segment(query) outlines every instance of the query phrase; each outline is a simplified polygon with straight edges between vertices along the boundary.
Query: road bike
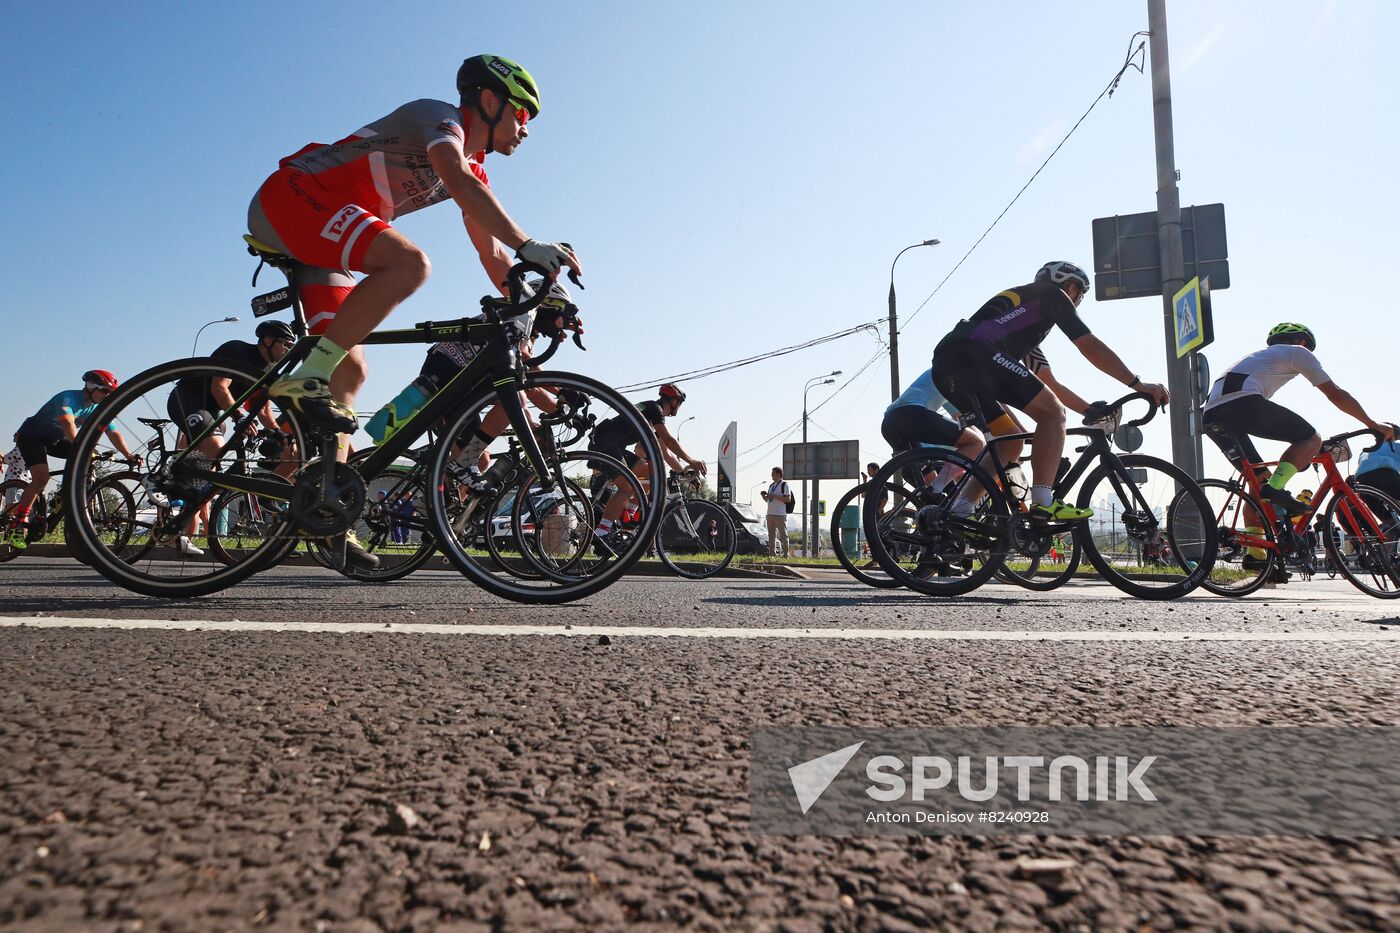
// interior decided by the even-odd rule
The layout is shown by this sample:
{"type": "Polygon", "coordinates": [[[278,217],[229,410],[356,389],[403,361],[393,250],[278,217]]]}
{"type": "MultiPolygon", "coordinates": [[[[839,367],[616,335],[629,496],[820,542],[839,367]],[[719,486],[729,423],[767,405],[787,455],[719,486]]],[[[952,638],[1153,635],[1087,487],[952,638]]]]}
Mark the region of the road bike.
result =
{"type": "Polygon", "coordinates": [[[666,485],[666,502],[654,538],[657,557],[674,573],[688,579],[705,579],[720,573],[730,564],[737,550],[737,533],[731,516],[719,503],[700,497],[701,480],[697,470],[689,469],[680,472],[669,471],[666,485]]]}
{"type": "MultiPolygon", "coordinates": [[[[90,458],[88,472],[90,483],[85,508],[96,534],[104,539],[114,553],[128,557],[138,509],[132,493],[133,482],[141,475],[132,471],[112,471],[117,457],[115,452],[105,451],[90,458]]],[[[65,540],[73,556],[82,560],[83,552],[76,548],[66,522],[62,484],[69,468],[65,467],[50,474],[61,484],[54,492],[42,492],[31,505],[26,524],[26,543],[33,546],[63,527],[65,540]]],[[[18,523],[13,512],[28,483],[20,478],[0,482],[0,563],[12,560],[29,550],[13,548],[7,541],[18,523]]]]}
{"type": "MultiPolygon", "coordinates": [[[[235,470],[230,441],[246,431],[267,399],[267,389],[304,359],[311,345],[294,277],[300,262],[250,242],[251,254],[288,274],[289,286],[252,300],[256,317],[291,308],[299,341],[287,355],[260,373],[208,358],[178,360],[152,368],[124,382],[85,423],[74,445],[79,455],[93,448],[100,432],[163,408],[180,380],[231,379],[236,401],[186,446],[149,465],[148,479],[166,496],[183,504],[160,521],[156,534],[170,536],[226,489],[277,505],[277,524],[235,563],[185,560],[162,551],[130,564],[104,548],[91,521],[74,522],[77,535],[93,552],[95,567],[116,584],[151,596],[193,596],[216,592],[278,562],[302,538],[323,539],[336,569],[348,567],[343,535],[367,514],[371,481],[387,473],[432,428],[442,427],[436,441],[423,455],[425,504],[437,546],[461,573],[491,593],[518,601],[548,603],[582,598],[614,582],[641,554],[631,549],[607,561],[575,560],[569,573],[527,582],[482,559],[452,528],[457,496],[449,492],[454,449],[471,437],[499,406],[540,483],[575,499],[545,416],[560,411],[591,422],[620,416],[628,442],[659,456],[654,436],[634,406],[608,386],[575,373],[528,370],[518,347],[537,328],[551,339],[548,350],[529,361],[532,366],[544,365],[568,335],[550,320],[537,323],[532,315],[548,293],[526,294],[524,276],[544,271],[525,262],[510,269],[507,298],[483,297],[480,316],[371,334],[364,344],[424,344],[450,340],[469,343],[480,351],[387,439],[351,464],[336,461],[337,435],[286,410],[281,416],[289,440],[275,475],[247,475],[235,470]],[[553,413],[525,407],[537,390],[559,400],[553,413]],[[212,437],[219,453],[207,457],[196,449],[212,437]]],[[[647,531],[654,529],[660,505],[659,490],[647,502],[647,531]]],[[[67,502],[82,501],[90,485],[81,481],[68,484],[67,502]]]]}
{"type": "Polygon", "coordinates": [[[1325,573],[1339,573],[1360,590],[1378,598],[1400,598],[1400,503],[1380,490],[1347,480],[1337,466],[1351,459],[1350,439],[1370,435],[1379,446],[1383,437],[1368,428],[1327,438],[1311,464],[1323,472],[1322,482],[1303,512],[1294,516],[1282,515],[1262,493],[1264,476],[1277,462],[1253,462],[1244,457],[1239,439],[1230,431],[1216,424],[1207,428],[1241,467],[1229,480],[1208,479],[1200,482],[1211,503],[1211,517],[1217,528],[1218,545],[1214,568],[1203,584],[1209,591],[1226,596],[1246,596],[1273,580],[1286,581],[1289,573],[1310,577],[1319,571],[1307,533],[1319,514],[1322,522],[1317,531],[1326,554],[1325,573]]]}
{"type": "MultiPolygon", "coordinates": [[[[1115,454],[1106,437],[1119,423],[1123,406],[1137,399],[1149,402],[1148,414],[1128,424],[1136,426],[1148,423],[1158,412],[1149,395],[1134,392],[1100,408],[1100,420],[1067,433],[1085,439],[1076,461],[1063,463],[1052,496],[1095,510],[1092,518],[1078,521],[1044,521],[1008,501],[1013,479],[997,448],[1000,441],[1033,439],[1029,433],[992,438],[977,463],[951,450],[932,448],[909,451],[888,461],[869,482],[901,507],[900,527],[881,532],[876,496],[868,494],[862,517],[872,553],[880,567],[900,584],[929,595],[958,595],[976,589],[1004,568],[1009,555],[1044,561],[1058,541],[1071,536],[1099,575],[1127,594],[1146,599],[1176,599],[1190,592],[1209,575],[1216,552],[1216,528],[1205,496],[1188,475],[1165,460],[1140,454],[1115,454]],[[943,482],[930,485],[925,476],[943,477],[943,482]],[[887,542],[900,544],[901,553],[893,553],[887,542]]],[[[972,412],[971,423],[985,424],[981,411],[972,412]]]]}

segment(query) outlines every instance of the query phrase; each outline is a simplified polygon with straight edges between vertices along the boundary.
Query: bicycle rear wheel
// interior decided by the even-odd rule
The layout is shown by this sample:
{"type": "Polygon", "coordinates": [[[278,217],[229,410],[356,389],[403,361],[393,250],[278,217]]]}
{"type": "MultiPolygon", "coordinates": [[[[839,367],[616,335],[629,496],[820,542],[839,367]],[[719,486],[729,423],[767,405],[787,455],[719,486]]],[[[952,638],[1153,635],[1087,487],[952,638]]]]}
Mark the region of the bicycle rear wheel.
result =
{"type": "MultiPolygon", "coordinates": [[[[1198,484],[1209,502],[1210,514],[1217,530],[1216,558],[1213,568],[1200,585],[1209,591],[1221,596],[1240,597],[1254,593],[1269,580],[1278,565],[1278,553],[1273,529],[1269,527],[1259,502],[1233,482],[1205,479],[1198,484]],[[1258,542],[1265,542],[1266,546],[1260,547],[1258,542]]],[[[1187,501],[1186,493],[1182,491],[1174,501],[1169,512],[1168,528],[1174,528],[1177,523],[1172,517],[1182,503],[1187,501]]]]}
{"type": "MultiPolygon", "coordinates": [[[[372,569],[352,562],[339,572],[344,576],[363,582],[381,583],[394,581],[409,575],[429,561],[436,549],[436,539],[431,531],[422,468],[390,465],[377,476],[366,476],[367,500],[362,514],[351,527],[361,547],[379,558],[379,565],[372,569]]],[[[322,540],[308,540],[308,550],[322,565],[331,566],[328,548],[322,540]]],[[[357,454],[350,462],[351,467],[374,451],[370,448],[357,454]]]]}
{"type": "Polygon", "coordinates": [[[882,569],[899,584],[928,595],[956,596],[981,586],[996,573],[1007,556],[1009,507],[1000,488],[981,467],[952,450],[922,449],[905,452],[887,462],[870,481],[862,518],[872,554],[882,569]],[[922,475],[942,472],[945,466],[961,471],[944,489],[936,491],[923,482],[922,475]],[[965,490],[976,504],[965,515],[958,498],[965,490]],[[878,507],[882,494],[887,495],[891,510],[882,517],[878,507]],[[970,483],[978,484],[983,492],[978,497],[970,494],[970,483]]]}
{"type": "MultiPolygon", "coordinates": [[[[71,462],[87,463],[107,430],[120,430],[132,448],[146,455],[147,470],[132,480],[144,488],[148,479],[165,496],[181,505],[169,508],[139,497],[132,534],[120,549],[105,539],[86,507],[96,482],[83,471],[69,477],[64,489],[64,505],[72,530],[96,570],[113,583],[141,594],[164,597],[188,597],[210,594],[238,582],[279,560],[296,540],[286,522],[267,536],[242,560],[229,566],[210,553],[191,558],[174,545],[204,505],[210,503],[222,488],[233,488],[242,477],[240,464],[231,446],[213,460],[177,449],[177,426],[167,421],[167,404],[178,383],[200,384],[212,379],[229,379],[236,386],[253,384],[261,374],[221,361],[198,358],[164,363],[134,376],[112,393],[84,423],[72,447],[71,462]],[[219,474],[213,481],[193,477],[191,468],[219,474]]],[[[285,420],[292,440],[283,458],[293,459],[292,470],[300,469],[300,456],[308,449],[306,437],[294,413],[285,420]]],[[[239,410],[221,418],[220,433],[225,436],[250,424],[254,416],[239,410]]]]}
{"type": "Polygon", "coordinates": [[[1124,473],[1111,463],[1101,463],[1082,483],[1078,500],[1080,508],[1093,508],[1095,513],[1075,530],[1085,554],[1098,573],[1119,589],[1138,598],[1158,600],[1176,599],[1188,594],[1208,578],[1215,564],[1218,535],[1209,500],[1192,479],[1169,462],[1145,455],[1126,455],[1115,458],[1123,465],[1124,473]]]}
{"type": "MultiPolygon", "coordinates": [[[[849,556],[846,551],[843,532],[852,530],[842,526],[843,517],[849,507],[860,509],[869,488],[869,483],[862,483],[848,491],[838,502],[833,513],[831,528],[831,539],[836,557],[841,566],[857,580],[874,588],[899,588],[899,582],[881,570],[873,557],[867,562],[876,566],[858,566],[863,563],[858,544],[856,559],[849,556]]],[[[857,528],[863,541],[863,524],[859,511],[856,517],[857,528]]],[[[880,528],[885,529],[888,525],[882,522],[880,528]]]]}
{"type": "Polygon", "coordinates": [[[1068,534],[1067,540],[1057,544],[1054,551],[1029,556],[1010,550],[1004,563],[997,573],[997,578],[1033,591],[1044,592],[1053,590],[1063,585],[1073,578],[1081,563],[1082,553],[1077,537],[1068,534]]]}
{"type": "Polygon", "coordinates": [[[655,538],[658,557],[672,571],[686,579],[704,579],[718,574],[730,564],[737,550],[737,533],[732,519],[720,505],[707,500],[680,500],[668,506],[662,516],[655,538]]]}
{"type": "MultiPolygon", "coordinates": [[[[209,545],[216,558],[228,565],[238,564],[257,551],[272,537],[281,537],[286,547],[277,561],[284,559],[295,547],[295,538],[285,533],[285,521],[281,514],[286,502],[266,498],[237,490],[227,489],[221,491],[210,504],[207,536],[209,545]]],[[[276,478],[274,474],[260,472],[253,474],[262,478],[276,478]]]]}
{"type": "Polygon", "coordinates": [[[1400,504],[1379,489],[1357,485],[1352,487],[1364,507],[1345,494],[1339,494],[1331,500],[1325,513],[1325,546],[1339,573],[1360,590],[1376,598],[1391,599],[1400,597],[1400,510],[1400,504]]]}

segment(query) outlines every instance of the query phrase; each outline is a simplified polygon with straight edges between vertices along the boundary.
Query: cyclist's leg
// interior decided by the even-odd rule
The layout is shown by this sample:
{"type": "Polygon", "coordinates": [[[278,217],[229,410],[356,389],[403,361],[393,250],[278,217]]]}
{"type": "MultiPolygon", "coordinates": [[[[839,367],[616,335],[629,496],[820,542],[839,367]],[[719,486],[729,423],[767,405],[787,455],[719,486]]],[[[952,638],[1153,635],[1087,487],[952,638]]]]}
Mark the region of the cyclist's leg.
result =
{"type": "Polygon", "coordinates": [[[57,444],[56,440],[49,438],[17,434],[14,439],[19,450],[20,454],[29,470],[31,478],[11,511],[12,519],[18,521],[27,520],[28,515],[38,497],[46,487],[51,476],[48,459],[51,449],[57,444]]]}

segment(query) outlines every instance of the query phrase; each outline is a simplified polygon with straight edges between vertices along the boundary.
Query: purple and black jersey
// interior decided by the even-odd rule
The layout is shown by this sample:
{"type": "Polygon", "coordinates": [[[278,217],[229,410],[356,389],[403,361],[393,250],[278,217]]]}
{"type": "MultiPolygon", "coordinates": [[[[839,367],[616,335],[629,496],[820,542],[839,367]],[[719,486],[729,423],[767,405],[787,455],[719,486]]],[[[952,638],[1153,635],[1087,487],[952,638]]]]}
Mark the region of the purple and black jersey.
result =
{"type": "Polygon", "coordinates": [[[1037,348],[1056,325],[1072,341],[1091,333],[1078,314],[1072,301],[1057,285],[1047,282],[1023,285],[1000,293],[987,302],[969,319],[961,321],[939,345],[969,341],[999,350],[1012,359],[1021,359],[1037,348]]]}

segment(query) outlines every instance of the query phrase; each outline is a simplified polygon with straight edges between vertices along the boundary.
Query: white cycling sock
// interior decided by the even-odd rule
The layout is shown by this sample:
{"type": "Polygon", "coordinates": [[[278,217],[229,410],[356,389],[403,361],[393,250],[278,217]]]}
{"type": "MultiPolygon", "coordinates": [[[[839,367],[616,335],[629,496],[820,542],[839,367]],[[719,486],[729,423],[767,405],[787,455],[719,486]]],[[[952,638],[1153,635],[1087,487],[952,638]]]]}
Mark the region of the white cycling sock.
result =
{"type": "Polygon", "coordinates": [[[1032,485],[1031,490],[1032,506],[1044,506],[1048,507],[1053,501],[1053,487],[1046,485],[1032,485]]]}
{"type": "Polygon", "coordinates": [[[968,495],[967,487],[965,486],[950,506],[950,513],[957,518],[965,518],[971,515],[981,497],[980,495],[975,499],[968,495]]]}

